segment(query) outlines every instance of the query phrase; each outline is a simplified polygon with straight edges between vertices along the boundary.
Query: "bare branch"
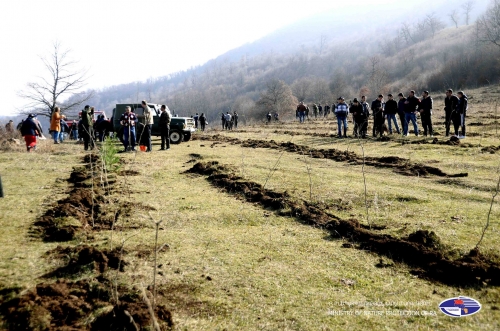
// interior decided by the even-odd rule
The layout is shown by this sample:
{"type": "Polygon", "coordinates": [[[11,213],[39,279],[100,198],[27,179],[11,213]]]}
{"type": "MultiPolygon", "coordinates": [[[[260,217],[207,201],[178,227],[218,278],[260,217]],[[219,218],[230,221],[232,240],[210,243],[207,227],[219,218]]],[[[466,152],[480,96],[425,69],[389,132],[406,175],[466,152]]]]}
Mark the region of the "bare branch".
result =
{"type": "Polygon", "coordinates": [[[29,101],[29,103],[23,107],[20,113],[28,113],[36,110],[41,115],[50,117],[54,108],[59,105],[62,111],[75,107],[89,100],[92,96],[94,92],[77,93],[86,86],[86,82],[88,78],[88,70],[76,69],[73,67],[79,62],[69,59],[70,50],[63,50],[58,42],[54,42],[52,52],[49,56],[40,58],[47,72],[47,76],[42,77],[38,77],[38,81],[27,83],[25,90],[17,92],[19,96],[29,101]],[[60,101],[64,96],[78,96],[72,99],[67,105],[60,101]]]}

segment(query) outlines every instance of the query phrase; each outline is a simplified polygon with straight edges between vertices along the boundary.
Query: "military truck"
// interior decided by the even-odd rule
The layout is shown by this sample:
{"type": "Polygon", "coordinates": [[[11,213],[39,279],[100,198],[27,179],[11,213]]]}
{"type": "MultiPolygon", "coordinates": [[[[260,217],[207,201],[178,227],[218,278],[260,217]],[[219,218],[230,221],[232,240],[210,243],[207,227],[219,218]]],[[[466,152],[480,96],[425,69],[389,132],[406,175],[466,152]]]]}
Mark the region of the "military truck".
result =
{"type": "MultiPolygon", "coordinates": [[[[183,141],[189,141],[193,132],[195,131],[194,120],[188,117],[172,117],[170,125],[170,142],[177,145],[183,141]]],[[[120,117],[125,111],[126,106],[130,106],[132,110],[136,115],[140,123],[145,123],[144,109],[142,108],[142,104],[117,104],[113,110],[113,123],[114,131],[118,133],[118,137],[123,137],[123,128],[120,124],[120,117]]],[[[160,136],[161,134],[159,126],[159,120],[161,112],[161,105],[157,104],[148,103],[148,105],[153,112],[153,118],[154,122],[151,132],[152,136],[160,136]]]]}

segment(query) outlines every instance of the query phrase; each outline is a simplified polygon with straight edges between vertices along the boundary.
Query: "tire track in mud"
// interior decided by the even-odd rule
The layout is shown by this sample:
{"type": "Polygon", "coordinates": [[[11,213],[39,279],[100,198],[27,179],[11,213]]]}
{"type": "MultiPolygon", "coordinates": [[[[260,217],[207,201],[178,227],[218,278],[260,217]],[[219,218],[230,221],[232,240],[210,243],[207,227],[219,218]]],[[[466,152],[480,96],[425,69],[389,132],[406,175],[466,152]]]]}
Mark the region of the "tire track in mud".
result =
{"type": "Polygon", "coordinates": [[[448,252],[434,232],[418,231],[404,238],[396,238],[390,235],[377,233],[354,219],[345,220],[327,213],[310,203],[292,198],[287,192],[277,192],[265,189],[261,184],[244,180],[233,173],[225,166],[221,165],[216,161],[210,162],[198,162],[185,172],[206,176],[208,181],[214,186],[223,189],[227,192],[240,195],[248,202],[258,203],[263,207],[273,209],[283,216],[292,217],[308,225],[325,229],[335,236],[349,240],[352,244],[347,246],[370,251],[387,257],[397,262],[404,263],[413,268],[411,273],[420,277],[448,285],[457,285],[466,286],[487,284],[492,285],[500,285],[500,265],[484,256],[477,250],[473,250],[468,254],[458,259],[448,258],[448,252]]]}
{"type": "Polygon", "coordinates": [[[435,176],[451,178],[456,177],[467,177],[469,173],[448,174],[444,172],[439,168],[418,163],[414,163],[407,159],[395,156],[377,157],[362,157],[353,152],[334,149],[312,149],[308,146],[297,145],[291,142],[283,142],[279,143],[272,140],[256,140],[254,139],[242,140],[217,134],[212,136],[199,136],[194,139],[214,141],[213,146],[218,143],[226,142],[248,148],[265,148],[281,150],[302,155],[309,155],[313,158],[324,158],[340,162],[344,162],[356,165],[364,165],[380,168],[391,168],[395,172],[402,175],[411,176],[421,176],[426,177],[431,175],[435,176]]]}

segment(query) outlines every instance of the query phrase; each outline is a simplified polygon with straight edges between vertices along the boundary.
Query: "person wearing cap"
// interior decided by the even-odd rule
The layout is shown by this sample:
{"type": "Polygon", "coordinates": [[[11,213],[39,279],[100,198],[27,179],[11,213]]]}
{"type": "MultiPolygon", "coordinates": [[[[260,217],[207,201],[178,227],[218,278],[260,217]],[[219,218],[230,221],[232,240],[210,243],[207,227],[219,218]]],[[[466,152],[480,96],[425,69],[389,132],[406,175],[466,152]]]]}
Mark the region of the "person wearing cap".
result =
{"type": "Polygon", "coordinates": [[[422,99],[419,106],[419,110],[422,123],[423,131],[424,129],[424,136],[427,136],[428,132],[431,137],[433,137],[433,133],[432,120],[431,118],[432,114],[433,101],[431,97],[429,96],[429,92],[425,90],[422,94],[422,99]]]}
{"type": "Polygon", "coordinates": [[[379,95],[378,98],[372,101],[371,107],[374,120],[373,133],[373,137],[376,137],[378,132],[382,138],[383,134],[383,128],[385,120],[384,116],[383,107],[384,107],[383,100],[383,95],[379,95]]]}
{"type": "Polygon", "coordinates": [[[404,136],[408,136],[408,127],[410,120],[412,123],[414,128],[414,132],[417,137],[419,134],[418,126],[416,117],[417,109],[419,106],[420,100],[414,96],[415,92],[415,91],[411,90],[408,97],[407,98],[404,103],[405,105],[405,111],[406,131],[404,131],[404,136]]]}
{"type": "Polygon", "coordinates": [[[353,98],[353,103],[350,108],[349,111],[353,115],[354,127],[354,137],[358,138],[359,137],[366,138],[366,128],[363,132],[364,124],[366,121],[367,123],[368,118],[363,111],[363,108],[357,98],[353,98]]]}
{"type": "Polygon", "coordinates": [[[51,119],[50,126],[50,130],[52,134],[55,145],[60,143],[59,138],[60,133],[61,129],[60,121],[63,117],[61,116],[60,109],[59,107],[55,107],[52,114],[51,119]]]}
{"type": "Polygon", "coordinates": [[[346,105],[345,100],[343,97],[339,97],[338,100],[339,101],[336,107],[335,108],[335,114],[337,118],[338,130],[338,138],[343,138],[341,137],[347,138],[347,127],[348,129],[347,121],[347,117],[349,113],[349,109],[347,103],[346,105]],[[343,137],[342,134],[342,125],[343,127],[343,137]]]}
{"type": "Polygon", "coordinates": [[[38,126],[35,120],[36,114],[30,114],[27,119],[22,122],[21,131],[22,136],[24,137],[27,149],[27,152],[31,152],[31,151],[36,149],[37,136],[41,133],[38,130],[38,126]]]}
{"type": "Polygon", "coordinates": [[[91,107],[87,104],[81,112],[81,120],[79,124],[80,126],[80,135],[83,139],[84,143],[84,150],[93,149],[95,145],[94,140],[93,119],[94,111],[94,107],[91,107]]]}
{"type": "Polygon", "coordinates": [[[445,135],[449,137],[450,132],[450,128],[452,119],[452,115],[456,110],[457,105],[459,101],[458,97],[454,95],[453,94],[453,89],[449,89],[445,92],[446,96],[444,101],[445,103],[445,128],[446,132],[445,135]]]}
{"type": "Polygon", "coordinates": [[[393,99],[393,95],[389,93],[387,102],[385,103],[384,112],[387,118],[389,134],[393,134],[392,125],[392,121],[396,127],[396,131],[399,135],[401,133],[400,130],[399,126],[397,122],[396,115],[398,111],[398,103],[393,99]]]}

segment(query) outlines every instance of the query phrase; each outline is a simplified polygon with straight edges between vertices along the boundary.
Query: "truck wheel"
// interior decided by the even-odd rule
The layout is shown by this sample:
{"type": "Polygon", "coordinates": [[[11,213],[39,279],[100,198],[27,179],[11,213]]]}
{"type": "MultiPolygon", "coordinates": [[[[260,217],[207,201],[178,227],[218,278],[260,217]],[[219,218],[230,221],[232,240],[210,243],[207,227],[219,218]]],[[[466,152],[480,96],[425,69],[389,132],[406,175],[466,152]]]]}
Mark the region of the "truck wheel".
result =
{"type": "Polygon", "coordinates": [[[185,134],[184,135],[184,141],[186,142],[190,140],[191,138],[191,134],[190,132],[185,134]]]}
{"type": "Polygon", "coordinates": [[[177,131],[171,131],[170,134],[170,142],[173,144],[179,144],[183,141],[184,137],[184,136],[181,132],[177,131]]]}

